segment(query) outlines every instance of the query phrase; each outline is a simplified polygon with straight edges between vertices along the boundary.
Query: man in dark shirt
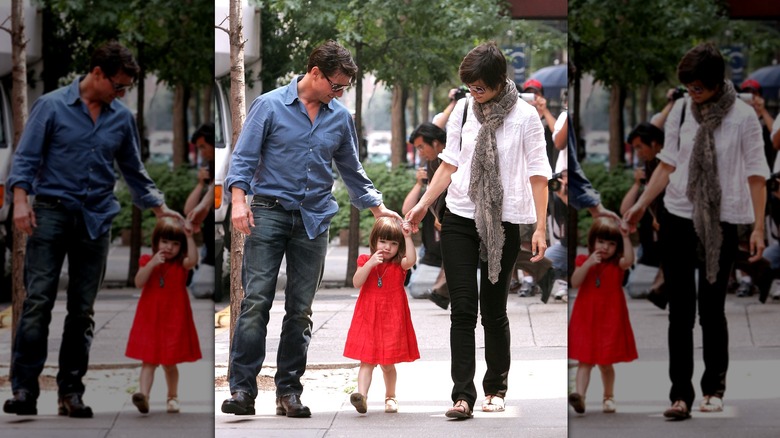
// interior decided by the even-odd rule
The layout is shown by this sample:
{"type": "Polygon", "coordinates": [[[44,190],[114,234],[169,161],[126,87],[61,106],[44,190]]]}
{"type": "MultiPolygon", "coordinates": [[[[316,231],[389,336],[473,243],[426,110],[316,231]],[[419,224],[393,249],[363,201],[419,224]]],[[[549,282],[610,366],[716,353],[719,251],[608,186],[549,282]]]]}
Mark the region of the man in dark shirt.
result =
{"type": "Polygon", "coordinates": [[[104,275],[110,239],[111,222],[121,207],[113,192],[116,181],[114,161],[123,175],[137,207],[152,209],[157,216],[184,217],[166,207],[162,195],[148,175],[140,159],[138,133],[131,111],[117,100],[132,86],[139,69],[130,51],[116,42],[108,42],[93,53],[89,73],[76,79],[69,85],[42,96],[34,104],[14,158],[8,185],[14,192],[14,225],[28,236],[24,269],[27,294],[15,337],[11,369],[13,397],[4,403],[4,412],[20,415],[37,415],[38,379],[46,360],[48,330],[64,259],[68,257],[67,315],[65,319],[59,358],[58,387],[58,414],[73,417],[92,417],[92,409],[81,400],[85,389],[82,379],[87,370],[90,346],[94,336],[93,305],[104,275]],[[28,195],[36,195],[31,207],[28,202],[28,195]]]}

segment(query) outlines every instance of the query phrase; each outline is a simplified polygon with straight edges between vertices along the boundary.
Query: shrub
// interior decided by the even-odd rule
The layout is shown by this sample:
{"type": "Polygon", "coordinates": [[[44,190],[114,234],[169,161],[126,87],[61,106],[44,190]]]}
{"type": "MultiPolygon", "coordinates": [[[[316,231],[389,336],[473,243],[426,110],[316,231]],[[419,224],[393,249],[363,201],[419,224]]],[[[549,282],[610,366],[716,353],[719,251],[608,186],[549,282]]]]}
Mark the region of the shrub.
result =
{"type": "MultiPolygon", "coordinates": [[[[366,164],[364,168],[368,176],[373,182],[375,187],[382,192],[383,202],[388,209],[401,213],[404,199],[415,183],[414,170],[403,167],[399,167],[389,171],[385,164],[366,164]]],[[[332,220],[330,230],[330,239],[335,238],[342,229],[349,229],[350,211],[351,210],[347,191],[342,181],[338,180],[333,191],[334,196],[339,206],[339,210],[332,220]]],[[[360,212],[360,229],[361,245],[368,246],[368,237],[373,226],[374,218],[370,210],[366,209],[360,212]]]]}
{"type": "MultiPolygon", "coordinates": [[[[184,205],[189,194],[197,182],[197,175],[195,170],[185,166],[181,166],[172,172],[166,164],[147,164],[146,169],[152,179],[165,196],[165,201],[168,207],[183,214],[184,205]]],[[[111,232],[113,237],[119,236],[124,229],[130,229],[132,224],[132,203],[131,196],[124,179],[120,179],[115,189],[115,193],[121,205],[121,210],[118,216],[114,219],[111,232]]],[[[142,214],[142,245],[151,246],[151,235],[157,220],[152,210],[144,210],[142,214]]]]}

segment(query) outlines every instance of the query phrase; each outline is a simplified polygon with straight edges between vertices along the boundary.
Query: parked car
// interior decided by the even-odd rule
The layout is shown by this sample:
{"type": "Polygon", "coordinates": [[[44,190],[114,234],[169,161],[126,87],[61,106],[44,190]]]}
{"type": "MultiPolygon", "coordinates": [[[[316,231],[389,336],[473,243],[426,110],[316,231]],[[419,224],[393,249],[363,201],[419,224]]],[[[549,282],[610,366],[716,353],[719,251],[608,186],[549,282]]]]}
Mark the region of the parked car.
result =
{"type": "Polygon", "coordinates": [[[225,91],[219,81],[215,81],[214,105],[215,117],[215,206],[215,237],[216,241],[215,250],[215,283],[214,300],[218,302],[229,294],[229,270],[226,263],[229,258],[231,234],[230,207],[230,195],[224,188],[225,177],[228,171],[232,149],[232,125],[229,102],[225,91]]]}

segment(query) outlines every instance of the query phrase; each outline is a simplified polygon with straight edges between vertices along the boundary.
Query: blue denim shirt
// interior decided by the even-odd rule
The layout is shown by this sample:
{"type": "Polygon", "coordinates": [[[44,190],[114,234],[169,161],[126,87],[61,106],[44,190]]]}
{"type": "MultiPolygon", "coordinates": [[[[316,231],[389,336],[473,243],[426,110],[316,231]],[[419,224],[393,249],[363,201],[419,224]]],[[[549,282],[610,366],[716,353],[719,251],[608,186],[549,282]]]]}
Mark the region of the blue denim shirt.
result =
{"type": "Polygon", "coordinates": [[[31,194],[57,197],[69,211],[82,213],[90,236],[94,239],[110,230],[112,219],[120,212],[120,205],[114,193],[117,176],[113,166],[115,160],[129,188],[134,203],[143,209],[162,205],[165,199],[147,173],[140,158],[137,128],[131,111],[117,99],[104,106],[95,123],[81,98],[78,86],[83,76],[67,86],[41,96],[34,104],[13,159],[12,169],[7,182],[8,187],[19,187],[31,194]]]}
{"type": "Polygon", "coordinates": [[[357,154],[357,139],[353,121],[349,110],[335,99],[327,104],[322,104],[313,124],[303,103],[299,100],[297,86],[302,76],[298,76],[288,85],[264,94],[253,101],[232,156],[225,184],[228,188],[237,187],[249,194],[261,195],[275,198],[285,210],[300,210],[309,239],[313,239],[328,229],[331,220],[338,210],[338,206],[332,194],[333,178],[332,163],[335,163],[349,194],[351,203],[360,209],[378,206],[382,201],[381,194],[365,174],[357,154]]]}

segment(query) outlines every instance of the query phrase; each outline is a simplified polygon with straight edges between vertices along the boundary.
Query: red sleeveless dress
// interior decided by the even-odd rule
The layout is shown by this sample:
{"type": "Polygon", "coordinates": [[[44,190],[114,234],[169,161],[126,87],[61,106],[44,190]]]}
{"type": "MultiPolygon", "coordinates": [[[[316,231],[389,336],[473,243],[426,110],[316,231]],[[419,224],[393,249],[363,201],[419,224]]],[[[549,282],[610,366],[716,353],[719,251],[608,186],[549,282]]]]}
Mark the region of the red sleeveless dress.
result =
{"type": "MultiPolygon", "coordinates": [[[[402,362],[410,362],[420,358],[415,332],[412,323],[406,292],[403,286],[406,274],[400,264],[387,262],[374,268],[361,288],[355,307],[344,350],[344,356],[367,363],[386,365],[402,362]],[[381,274],[382,287],[378,286],[379,274],[381,274]]],[[[371,257],[364,254],[358,257],[358,267],[362,267],[371,257]]]]}

